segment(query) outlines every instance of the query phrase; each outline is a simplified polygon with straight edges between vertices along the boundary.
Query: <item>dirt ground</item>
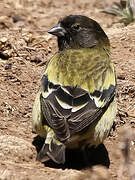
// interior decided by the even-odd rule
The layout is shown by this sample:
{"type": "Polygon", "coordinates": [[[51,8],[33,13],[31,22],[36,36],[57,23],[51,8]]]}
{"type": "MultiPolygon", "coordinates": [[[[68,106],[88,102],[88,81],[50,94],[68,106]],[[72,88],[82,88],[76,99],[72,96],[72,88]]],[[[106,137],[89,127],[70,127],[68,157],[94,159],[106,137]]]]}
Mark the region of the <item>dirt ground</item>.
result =
{"type": "Polygon", "coordinates": [[[0,180],[52,180],[56,179],[61,180],[83,180],[81,179],[92,180],[126,180],[135,180],[135,52],[135,22],[125,27],[123,24],[115,23],[119,18],[105,14],[100,11],[109,6],[114,1],[86,0],[40,0],[36,1],[32,0],[0,0],[0,88],[0,172],[0,180]],[[115,64],[117,76],[117,89],[118,109],[116,130],[112,134],[97,150],[93,152],[89,167],[84,167],[80,161],[81,157],[78,153],[74,152],[68,154],[69,158],[68,163],[63,166],[57,166],[51,162],[44,164],[36,161],[36,155],[42,141],[36,134],[32,134],[32,129],[31,125],[32,119],[31,114],[33,101],[40,85],[40,80],[46,63],[57,50],[57,45],[55,37],[51,36],[46,32],[62,17],[71,14],[81,14],[92,18],[99,22],[109,37],[111,44],[112,60],[115,64]]]}

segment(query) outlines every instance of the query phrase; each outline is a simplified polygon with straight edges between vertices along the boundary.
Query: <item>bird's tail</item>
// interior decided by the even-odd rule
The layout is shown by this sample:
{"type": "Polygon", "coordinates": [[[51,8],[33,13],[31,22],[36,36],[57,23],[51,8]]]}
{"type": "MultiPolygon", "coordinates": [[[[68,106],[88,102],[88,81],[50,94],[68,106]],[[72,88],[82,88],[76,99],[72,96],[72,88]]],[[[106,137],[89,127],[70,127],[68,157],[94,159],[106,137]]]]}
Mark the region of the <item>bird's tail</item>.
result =
{"type": "Polygon", "coordinates": [[[42,162],[49,161],[47,160],[51,159],[58,164],[64,164],[65,160],[65,145],[57,140],[56,141],[55,136],[53,131],[50,127],[46,126],[45,125],[46,132],[47,130],[47,135],[43,146],[41,150],[40,151],[37,156],[37,160],[41,161],[42,162]]]}

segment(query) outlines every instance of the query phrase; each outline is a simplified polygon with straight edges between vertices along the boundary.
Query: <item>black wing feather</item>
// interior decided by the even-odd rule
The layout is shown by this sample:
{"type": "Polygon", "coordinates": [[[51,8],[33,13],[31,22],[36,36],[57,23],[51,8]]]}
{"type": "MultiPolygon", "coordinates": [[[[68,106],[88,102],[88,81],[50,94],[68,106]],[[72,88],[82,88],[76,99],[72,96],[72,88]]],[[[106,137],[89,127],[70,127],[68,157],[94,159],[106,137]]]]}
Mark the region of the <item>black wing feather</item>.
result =
{"type": "Polygon", "coordinates": [[[112,102],[115,92],[115,86],[111,87],[108,91],[106,90],[105,89],[102,93],[101,91],[95,92],[99,95],[100,93],[100,97],[107,95],[108,100],[105,106],[103,107],[97,107],[95,103],[94,99],[91,98],[90,94],[86,91],[76,87],[72,88],[67,86],[63,87],[58,86],[49,96],[45,98],[41,95],[41,104],[44,116],[48,124],[54,131],[58,140],[62,142],[67,140],[70,136],[85,129],[86,128],[92,123],[99,120],[108,107],[111,102],[112,102]],[[74,107],[85,104],[86,102],[86,105],[82,108],[75,112],[72,112],[72,108],[70,109],[65,109],[57,102],[56,97],[68,105],[72,105],[72,107],[74,107]],[[107,92],[103,92],[106,91],[108,92],[106,93],[107,92]]]}

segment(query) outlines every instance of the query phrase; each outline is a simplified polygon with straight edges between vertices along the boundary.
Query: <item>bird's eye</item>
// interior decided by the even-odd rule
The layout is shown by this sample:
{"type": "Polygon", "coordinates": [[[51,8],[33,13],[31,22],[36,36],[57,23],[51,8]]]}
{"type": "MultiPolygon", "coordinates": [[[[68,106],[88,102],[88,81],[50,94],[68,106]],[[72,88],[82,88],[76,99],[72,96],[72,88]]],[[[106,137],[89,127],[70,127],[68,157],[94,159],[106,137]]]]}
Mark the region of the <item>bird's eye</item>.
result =
{"type": "Polygon", "coordinates": [[[78,24],[74,24],[73,26],[72,24],[72,29],[77,30],[81,29],[80,28],[80,25],[78,24]]]}

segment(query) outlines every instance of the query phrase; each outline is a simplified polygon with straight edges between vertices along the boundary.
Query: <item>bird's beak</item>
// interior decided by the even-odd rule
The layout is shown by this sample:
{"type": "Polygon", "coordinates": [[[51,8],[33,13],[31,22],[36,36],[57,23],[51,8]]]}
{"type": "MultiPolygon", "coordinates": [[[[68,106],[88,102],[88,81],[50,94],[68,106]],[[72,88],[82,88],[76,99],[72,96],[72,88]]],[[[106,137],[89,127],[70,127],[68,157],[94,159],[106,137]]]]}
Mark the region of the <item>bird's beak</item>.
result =
{"type": "Polygon", "coordinates": [[[48,31],[48,33],[49,33],[56,36],[60,37],[65,36],[66,32],[66,31],[62,26],[61,28],[60,24],[57,24],[57,25],[48,31]]]}

